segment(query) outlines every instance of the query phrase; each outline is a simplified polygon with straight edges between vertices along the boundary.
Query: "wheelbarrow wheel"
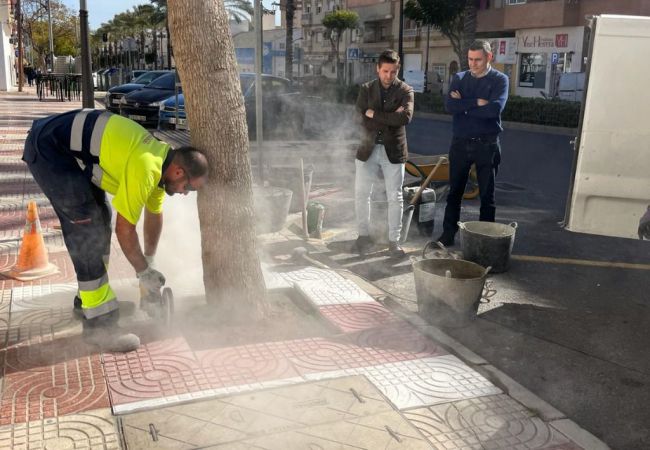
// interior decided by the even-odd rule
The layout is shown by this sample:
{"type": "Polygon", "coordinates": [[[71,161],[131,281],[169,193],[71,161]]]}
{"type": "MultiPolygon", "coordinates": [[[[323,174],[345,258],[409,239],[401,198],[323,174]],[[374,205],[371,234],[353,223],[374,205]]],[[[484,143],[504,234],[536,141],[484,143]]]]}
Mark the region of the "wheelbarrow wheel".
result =
{"type": "Polygon", "coordinates": [[[472,166],[466,186],[465,191],[463,197],[465,199],[476,199],[479,195],[479,187],[476,172],[475,166],[472,166]]]}

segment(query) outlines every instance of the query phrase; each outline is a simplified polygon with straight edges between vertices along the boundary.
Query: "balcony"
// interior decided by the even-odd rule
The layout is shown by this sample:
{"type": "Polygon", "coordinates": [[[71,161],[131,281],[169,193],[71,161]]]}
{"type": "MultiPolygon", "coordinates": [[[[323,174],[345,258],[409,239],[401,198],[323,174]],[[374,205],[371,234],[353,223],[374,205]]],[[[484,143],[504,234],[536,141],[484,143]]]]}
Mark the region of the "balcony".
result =
{"type": "Polygon", "coordinates": [[[477,11],[477,32],[490,32],[508,30],[584,25],[581,22],[579,13],[580,9],[579,3],[572,0],[545,0],[541,1],[534,1],[517,5],[508,5],[502,8],[481,10],[477,11]]]}

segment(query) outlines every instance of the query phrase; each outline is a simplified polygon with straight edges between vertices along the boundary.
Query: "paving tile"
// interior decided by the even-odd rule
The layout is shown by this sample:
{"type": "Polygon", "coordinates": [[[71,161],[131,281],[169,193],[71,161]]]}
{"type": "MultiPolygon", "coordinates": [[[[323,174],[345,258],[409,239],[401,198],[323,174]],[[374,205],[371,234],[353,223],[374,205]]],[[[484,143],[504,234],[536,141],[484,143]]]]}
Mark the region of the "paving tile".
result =
{"type": "Polygon", "coordinates": [[[353,304],[329,305],[320,306],[319,311],[323,317],[338,328],[342,332],[347,333],[372,328],[399,319],[393,313],[378,303],[357,303],[353,304]]]}
{"type": "Polygon", "coordinates": [[[301,376],[291,363],[288,355],[292,354],[294,349],[291,342],[269,343],[256,344],[201,351],[196,352],[197,359],[205,375],[210,382],[211,387],[216,388],[228,386],[246,385],[279,379],[297,378],[301,376]]]}
{"type": "Polygon", "coordinates": [[[335,371],[305,374],[305,378],[316,380],[358,374],[367,376],[393,403],[400,410],[482,396],[498,394],[502,392],[498,388],[452,355],[445,355],[436,357],[390,363],[373,366],[359,367],[335,371]]]}
{"type": "Polygon", "coordinates": [[[278,273],[276,269],[268,264],[262,263],[262,271],[265,283],[267,290],[290,289],[293,285],[293,283],[289,281],[279,273],[278,273]]]}
{"type": "Polygon", "coordinates": [[[72,305],[72,300],[76,294],[77,290],[77,283],[63,283],[35,282],[11,288],[11,313],[15,312],[38,309],[52,309],[59,308],[70,309],[72,305]]]}
{"type": "Polygon", "coordinates": [[[136,351],[125,353],[103,353],[104,370],[112,404],[115,405],[148,399],[172,396],[209,389],[210,386],[193,353],[189,348],[183,338],[172,338],[167,340],[141,345],[136,351]]]}
{"type": "Polygon", "coordinates": [[[402,449],[417,450],[431,449],[430,445],[417,429],[409,423],[398,413],[393,411],[367,417],[361,417],[294,430],[279,433],[235,443],[234,448],[231,443],[215,446],[220,449],[240,448],[245,449],[249,448],[275,450],[296,449],[331,449],[354,450],[363,449],[372,450],[377,449],[398,450],[402,449]]]}
{"type": "Polygon", "coordinates": [[[40,370],[11,372],[5,375],[2,395],[0,399],[0,425],[15,423],[21,423],[89,410],[109,407],[107,388],[103,376],[99,354],[85,357],[63,361],[40,370]]]}
{"type": "Polygon", "coordinates": [[[551,427],[532,412],[506,395],[487,396],[411,410],[404,413],[406,418],[419,428],[436,449],[504,449],[524,450],[541,449],[550,450],[571,449],[581,449],[561,433],[551,427]]]}
{"type": "Polygon", "coordinates": [[[297,281],[293,283],[295,287],[308,301],[317,306],[356,303],[373,303],[376,301],[353,282],[335,274],[337,277],[328,277],[320,280],[308,281],[297,281]]]}
{"type": "Polygon", "coordinates": [[[106,408],[76,414],[64,415],[22,424],[0,426],[0,448],[19,450],[54,449],[93,449],[116,450],[120,449],[119,435],[115,418],[111,414],[110,409],[106,408]]]}
{"type": "Polygon", "coordinates": [[[68,306],[67,308],[49,309],[40,309],[24,310],[16,312],[12,312],[9,317],[9,323],[6,333],[6,344],[8,347],[20,344],[38,343],[55,340],[58,337],[66,337],[72,334],[79,334],[81,325],[80,321],[74,315],[72,309],[68,306]]]}
{"type": "Polygon", "coordinates": [[[120,418],[125,440],[129,448],[143,449],[164,447],[191,448],[203,447],[220,448],[373,448],[399,448],[389,443],[398,443],[394,436],[402,441],[400,448],[430,448],[420,433],[391,408],[379,391],[363,377],[347,377],[339,379],[304,383],[289,387],[283,387],[241,395],[228,396],[223,398],[128,415],[120,418]],[[154,428],[158,441],[153,442],[150,431],[154,428]],[[348,440],[355,441],[350,447],[345,444],[348,440]],[[387,427],[393,432],[393,436],[388,432],[387,427]],[[411,442],[421,444],[415,447],[411,442]],[[309,443],[319,443],[310,447],[309,443]]]}

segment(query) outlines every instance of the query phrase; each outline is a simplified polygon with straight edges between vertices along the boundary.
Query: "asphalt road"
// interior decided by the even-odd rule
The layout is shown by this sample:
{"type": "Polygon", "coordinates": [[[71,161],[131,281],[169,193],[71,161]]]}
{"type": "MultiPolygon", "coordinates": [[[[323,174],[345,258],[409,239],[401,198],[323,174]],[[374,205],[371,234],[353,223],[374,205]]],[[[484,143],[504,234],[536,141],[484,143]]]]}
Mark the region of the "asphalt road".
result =
{"type": "MultiPolygon", "coordinates": [[[[514,260],[508,273],[491,275],[501,303],[468,326],[461,328],[444,328],[445,331],[616,449],[646,449],[650,448],[650,314],[650,271],[643,269],[626,269],[615,267],[616,262],[650,264],[650,242],[580,234],[567,231],[561,227],[571,173],[572,149],[569,136],[508,129],[502,135],[502,163],[497,180],[497,221],[507,223],[515,220],[519,224],[513,255],[552,258],[551,262],[514,260]],[[581,264],[571,264],[567,259],[580,260],[581,264]]],[[[439,154],[447,152],[451,136],[451,123],[415,117],[408,129],[409,151],[424,154],[439,154]]],[[[357,259],[348,268],[374,281],[391,280],[391,286],[406,297],[413,296],[413,284],[409,266],[381,266],[381,262],[361,262],[357,259]]],[[[477,220],[479,204],[478,200],[464,202],[462,220],[477,220]]],[[[437,207],[435,236],[439,235],[444,207],[437,207]]],[[[331,243],[333,254],[342,243],[331,243]]]]}

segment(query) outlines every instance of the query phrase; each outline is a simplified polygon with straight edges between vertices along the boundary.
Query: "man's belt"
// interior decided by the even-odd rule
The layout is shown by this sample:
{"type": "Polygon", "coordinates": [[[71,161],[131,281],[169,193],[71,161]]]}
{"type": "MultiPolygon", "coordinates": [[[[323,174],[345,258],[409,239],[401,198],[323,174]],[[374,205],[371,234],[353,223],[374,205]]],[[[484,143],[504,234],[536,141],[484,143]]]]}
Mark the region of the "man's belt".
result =
{"type": "Polygon", "coordinates": [[[498,140],[498,135],[480,135],[482,136],[465,137],[467,136],[455,137],[454,136],[454,140],[462,142],[478,142],[488,144],[495,144],[498,140]]]}

